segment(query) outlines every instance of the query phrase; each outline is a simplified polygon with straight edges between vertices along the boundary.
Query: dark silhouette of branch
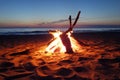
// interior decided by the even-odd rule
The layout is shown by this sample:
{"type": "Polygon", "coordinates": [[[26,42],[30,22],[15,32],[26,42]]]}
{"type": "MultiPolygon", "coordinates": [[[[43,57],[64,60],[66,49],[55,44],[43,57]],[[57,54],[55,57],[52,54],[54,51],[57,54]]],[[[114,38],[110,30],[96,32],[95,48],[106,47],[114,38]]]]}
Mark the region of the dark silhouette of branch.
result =
{"type": "Polygon", "coordinates": [[[71,14],[69,17],[70,26],[68,30],[63,33],[65,34],[73,30],[73,28],[76,24],[79,18],[81,11],[79,11],[76,18],[74,24],[73,22],[73,26],[72,23],[71,14]]]}
{"type": "Polygon", "coordinates": [[[71,28],[72,26],[71,14],[69,17],[70,25],[71,28]]]}
{"type": "Polygon", "coordinates": [[[72,26],[73,28],[75,26],[79,18],[79,16],[81,12],[82,11],[79,11],[74,23],[72,26]]]}

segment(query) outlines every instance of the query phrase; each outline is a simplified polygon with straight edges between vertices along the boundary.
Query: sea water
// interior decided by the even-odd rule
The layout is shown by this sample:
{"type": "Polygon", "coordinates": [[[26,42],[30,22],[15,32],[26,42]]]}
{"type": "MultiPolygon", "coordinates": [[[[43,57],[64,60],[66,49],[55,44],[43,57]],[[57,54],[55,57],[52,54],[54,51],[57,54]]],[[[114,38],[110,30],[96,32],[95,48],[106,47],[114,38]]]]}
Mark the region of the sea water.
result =
{"type": "MultiPolygon", "coordinates": [[[[57,30],[64,31],[68,29],[67,27],[18,27],[6,28],[2,27],[1,29],[0,27],[0,35],[35,35],[44,34],[48,34],[49,30],[57,30]]],[[[104,27],[106,26],[102,27],[104,26],[100,27],[101,26],[93,27],[95,26],[91,27],[92,26],[88,27],[77,27],[73,28],[74,33],[78,33],[91,32],[101,32],[105,31],[103,32],[108,31],[120,32],[120,27],[113,27],[115,26],[111,27],[104,27]]]]}

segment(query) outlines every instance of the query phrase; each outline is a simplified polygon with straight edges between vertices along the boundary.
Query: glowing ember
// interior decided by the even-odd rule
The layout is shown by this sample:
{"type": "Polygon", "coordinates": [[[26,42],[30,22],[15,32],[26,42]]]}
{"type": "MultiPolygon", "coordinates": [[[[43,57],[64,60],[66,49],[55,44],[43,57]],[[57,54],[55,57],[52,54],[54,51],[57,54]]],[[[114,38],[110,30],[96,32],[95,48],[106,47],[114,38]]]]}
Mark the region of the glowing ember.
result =
{"type": "Polygon", "coordinates": [[[57,30],[53,32],[48,32],[53,35],[54,38],[53,39],[47,47],[46,50],[46,52],[53,53],[66,53],[64,52],[69,53],[78,52],[80,48],[80,46],[78,42],[71,36],[72,30],[76,23],[79,17],[80,13],[80,11],[79,11],[77,16],[73,25],[71,25],[72,24],[71,20],[71,16],[69,16],[70,23],[70,28],[66,31],[64,32],[60,32],[62,31],[57,30]]]}

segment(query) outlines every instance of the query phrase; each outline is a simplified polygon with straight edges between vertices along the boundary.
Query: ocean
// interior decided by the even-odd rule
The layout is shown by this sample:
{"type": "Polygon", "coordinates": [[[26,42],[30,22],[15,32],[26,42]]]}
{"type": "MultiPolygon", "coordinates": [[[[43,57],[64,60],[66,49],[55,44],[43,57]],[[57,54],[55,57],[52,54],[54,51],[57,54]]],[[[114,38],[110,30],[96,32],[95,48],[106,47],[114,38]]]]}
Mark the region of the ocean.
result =
{"type": "MultiPolygon", "coordinates": [[[[2,28],[4,27],[0,28],[0,35],[35,35],[44,34],[48,34],[49,30],[57,30],[64,31],[68,29],[69,28],[61,27],[63,28],[57,27],[59,28],[48,27],[42,28],[44,27],[40,28],[36,27],[31,28],[33,27],[27,28],[29,27],[24,28],[26,27],[22,28],[24,27],[18,27],[20,28],[16,27],[8,28],[2,28]]],[[[112,27],[75,27],[74,29],[73,27],[73,32],[76,33],[92,32],[102,32],[109,31],[116,32],[120,32],[120,27],[114,27],[116,28],[112,27]]]]}

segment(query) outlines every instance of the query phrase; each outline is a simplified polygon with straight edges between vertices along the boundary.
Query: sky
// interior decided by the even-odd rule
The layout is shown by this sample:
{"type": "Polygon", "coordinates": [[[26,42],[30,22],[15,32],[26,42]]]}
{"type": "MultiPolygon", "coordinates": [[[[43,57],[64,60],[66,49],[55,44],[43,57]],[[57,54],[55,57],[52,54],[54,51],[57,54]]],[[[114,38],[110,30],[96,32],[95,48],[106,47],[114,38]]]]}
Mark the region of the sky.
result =
{"type": "Polygon", "coordinates": [[[53,27],[65,26],[69,25],[68,17],[71,15],[73,19],[73,23],[75,18],[79,10],[81,11],[80,19],[79,20],[77,24],[77,26],[84,25],[120,25],[120,0],[0,0],[0,27],[50,27],[48,26],[53,27]]]}

